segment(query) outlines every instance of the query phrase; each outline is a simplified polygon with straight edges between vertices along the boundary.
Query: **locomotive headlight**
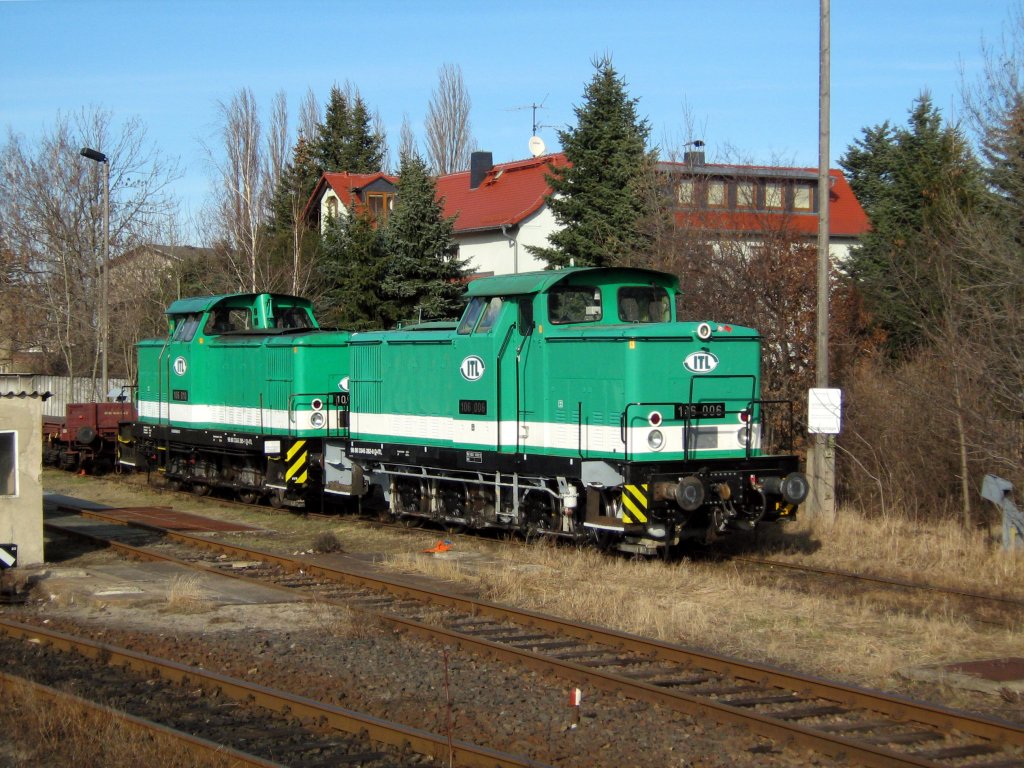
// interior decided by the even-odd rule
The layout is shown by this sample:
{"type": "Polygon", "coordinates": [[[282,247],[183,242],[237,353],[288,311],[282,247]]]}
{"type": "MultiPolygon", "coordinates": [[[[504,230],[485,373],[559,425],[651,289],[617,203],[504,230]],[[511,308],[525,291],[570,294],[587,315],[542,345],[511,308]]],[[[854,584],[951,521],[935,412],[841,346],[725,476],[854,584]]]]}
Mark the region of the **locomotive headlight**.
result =
{"type": "Polygon", "coordinates": [[[647,439],[650,450],[659,451],[664,447],[664,435],[660,430],[656,429],[649,432],[647,439]]]}
{"type": "Polygon", "coordinates": [[[310,419],[311,426],[316,429],[322,428],[326,422],[326,416],[321,412],[312,412],[310,419]]]}

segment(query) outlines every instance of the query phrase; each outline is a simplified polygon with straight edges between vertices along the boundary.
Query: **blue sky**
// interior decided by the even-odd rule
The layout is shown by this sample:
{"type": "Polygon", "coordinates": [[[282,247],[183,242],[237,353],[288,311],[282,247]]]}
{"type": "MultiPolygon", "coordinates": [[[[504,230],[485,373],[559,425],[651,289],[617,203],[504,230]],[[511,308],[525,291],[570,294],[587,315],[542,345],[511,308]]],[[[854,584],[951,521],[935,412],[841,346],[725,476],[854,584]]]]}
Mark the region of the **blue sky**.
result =
{"type": "MultiPolygon", "coordinates": [[[[608,52],[652,130],[652,142],[677,150],[685,139],[688,114],[710,158],[813,166],[817,165],[818,0],[654,0],[630,3],[601,0],[538,3],[474,1],[358,3],[345,0],[298,2],[259,0],[0,0],[0,125],[30,139],[52,124],[57,114],[95,105],[113,111],[115,125],[134,114],[145,123],[149,140],[165,155],[179,158],[186,175],[175,188],[192,211],[203,203],[211,172],[199,142],[214,143],[218,101],[227,102],[241,88],[250,87],[266,112],[276,91],[286,92],[293,117],[310,86],[323,105],[333,83],[352,82],[383,119],[392,146],[396,146],[404,114],[421,138],[423,119],[442,64],[459,64],[472,100],[472,130],[480,149],[492,151],[497,162],[528,157],[533,104],[538,103],[539,134],[550,150],[558,149],[556,129],[574,121],[573,110],[593,72],[592,59],[608,52]]],[[[888,120],[902,124],[913,100],[926,88],[947,117],[956,119],[961,67],[971,81],[981,69],[981,40],[997,41],[1015,3],[954,0],[832,0],[832,165],[866,126],[888,120]]]]}

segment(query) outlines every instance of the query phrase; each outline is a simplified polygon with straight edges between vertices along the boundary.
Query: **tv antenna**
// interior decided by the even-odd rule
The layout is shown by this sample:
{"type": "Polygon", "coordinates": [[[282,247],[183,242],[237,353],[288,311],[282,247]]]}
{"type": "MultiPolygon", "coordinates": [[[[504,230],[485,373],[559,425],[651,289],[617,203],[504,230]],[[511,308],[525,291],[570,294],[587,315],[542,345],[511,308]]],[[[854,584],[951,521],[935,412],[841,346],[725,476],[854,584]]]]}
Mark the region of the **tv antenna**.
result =
{"type": "Polygon", "coordinates": [[[532,131],[531,135],[536,136],[539,128],[544,126],[539,125],[537,121],[537,110],[545,108],[544,103],[549,95],[548,93],[540,103],[532,103],[528,105],[523,105],[511,108],[511,111],[520,111],[528,109],[532,109],[532,131]]]}

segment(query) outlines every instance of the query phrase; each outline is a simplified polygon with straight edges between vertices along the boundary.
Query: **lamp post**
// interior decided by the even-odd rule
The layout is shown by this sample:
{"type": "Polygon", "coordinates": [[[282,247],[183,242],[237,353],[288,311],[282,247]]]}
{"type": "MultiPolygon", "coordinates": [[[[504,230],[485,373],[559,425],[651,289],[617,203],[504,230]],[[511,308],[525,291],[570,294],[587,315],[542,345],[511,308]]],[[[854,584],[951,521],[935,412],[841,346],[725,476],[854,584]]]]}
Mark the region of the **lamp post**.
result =
{"type": "Polygon", "coordinates": [[[108,283],[109,245],[109,163],[107,155],[90,148],[82,148],[80,152],[81,156],[102,164],[104,169],[103,208],[104,225],[103,234],[103,258],[100,270],[100,276],[101,298],[99,312],[101,354],[102,398],[104,402],[107,398],[109,389],[108,380],[108,283]]]}

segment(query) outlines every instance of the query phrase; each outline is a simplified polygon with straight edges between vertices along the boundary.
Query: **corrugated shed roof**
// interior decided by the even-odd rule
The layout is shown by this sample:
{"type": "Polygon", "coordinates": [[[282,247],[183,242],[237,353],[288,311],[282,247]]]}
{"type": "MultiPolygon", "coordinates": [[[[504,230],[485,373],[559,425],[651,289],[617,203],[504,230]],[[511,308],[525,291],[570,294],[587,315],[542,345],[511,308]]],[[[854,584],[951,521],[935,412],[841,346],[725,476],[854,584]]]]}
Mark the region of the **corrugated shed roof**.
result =
{"type": "Polygon", "coordinates": [[[53,396],[53,393],[47,391],[42,393],[35,391],[31,392],[23,391],[17,392],[9,391],[0,393],[0,397],[7,399],[19,398],[20,399],[39,399],[44,401],[53,396]]]}

